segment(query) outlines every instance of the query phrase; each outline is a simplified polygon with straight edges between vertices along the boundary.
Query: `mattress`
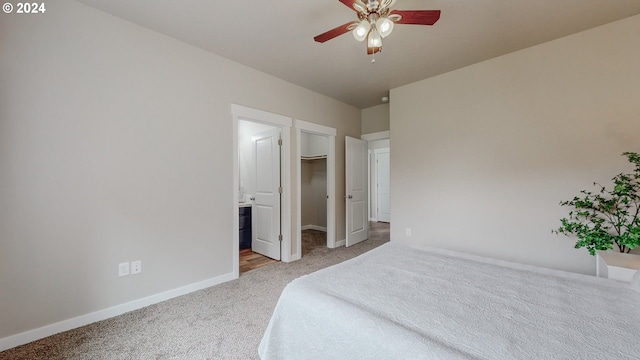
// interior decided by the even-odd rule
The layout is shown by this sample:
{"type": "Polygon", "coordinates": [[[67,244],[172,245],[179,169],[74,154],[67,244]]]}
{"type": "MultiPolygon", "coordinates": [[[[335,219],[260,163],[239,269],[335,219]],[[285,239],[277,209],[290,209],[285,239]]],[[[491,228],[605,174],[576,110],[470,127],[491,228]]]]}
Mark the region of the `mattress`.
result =
{"type": "Polygon", "coordinates": [[[294,280],[283,291],[259,347],[261,360],[284,359],[570,359],[640,359],[640,295],[626,283],[579,274],[570,273],[436,249],[412,247],[387,243],[356,258],[294,280]]]}

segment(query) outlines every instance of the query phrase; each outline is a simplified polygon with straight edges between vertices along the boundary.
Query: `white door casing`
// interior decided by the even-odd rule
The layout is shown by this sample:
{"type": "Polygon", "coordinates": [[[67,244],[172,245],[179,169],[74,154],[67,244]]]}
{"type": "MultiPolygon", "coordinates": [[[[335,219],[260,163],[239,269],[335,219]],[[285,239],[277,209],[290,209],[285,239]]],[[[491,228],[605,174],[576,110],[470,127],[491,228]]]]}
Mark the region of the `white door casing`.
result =
{"type": "Polygon", "coordinates": [[[362,134],[361,139],[368,142],[369,154],[369,187],[370,185],[369,194],[369,221],[378,221],[377,208],[377,195],[376,179],[377,169],[375,161],[375,149],[391,148],[389,143],[390,135],[390,131],[383,131],[369,134],[362,134]]]}
{"type": "Polygon", "coordinates": [[[255,163],[256,185],[252,213],[252,251],[277,260],[281,259],[281,221],[280,204],[281,200],[280,191],[280,128],[275,128],[252,137],[255,163]]]}
{"type": "Polygon", "coordinates": [[[238,124],[241,120],[271,125],[280,129],[283,143],[281,147],[281,182],[283,190],[281,196],[281,227],[283,238],[282,242],[281,261],[288,262],[293,261],[291,251],[291,206],[289,206],[291,197],[291,174],[289,142],[293,118],[236,104],[230,104],[230,110],[233,121],[232,130],[232,142],[231,161],[233,165],[233,171],[229,175],[232,179],[232,191],[229,195],[230,212],[234,214],[230,226],[232,230],[231,245],[229,249],[232,260],[232,279],[239,278],[239,223],[238,208],[239,174],[239,161],[238,124]]]}
{"type": "Polygon", "coordinates": [[[390,222],[390,155],[389,148],[385,148],[383,149],[375,149],[376,173],[376,180],[377,220],[384,222],[390,222]]]}
{"type": "MultiPolygon", "coordinates": [[[[297,119],[295,121],[297,145],[297,153],[296,158],[300,158],[302,152],[300,139],[302,131],[313,134],[328,137],[327,169],[327,247],[332,248],[336,248],[336,198],[335,194],[336,190],[335,171],[335,140],[337,133],[337,129],[297,119]]],[[[297,208],[297,221],[296,232],[297,236],[296,243],[297,253],[293,256],[292,260],[301,259],[301,170],[299,165],[297,168],[297,197],[298,201],[297,208]]]]}
{"type": "Polygon", "coordinates": [[[368,238],[368,190],[367,163],[368,159],[367,142],[359,139],[352,138],[347,136],[345,140],[345,163],[346,167],[345,171],[346,193],[345,197],[346,205],[346,246],[351,246],[368,238]]]}

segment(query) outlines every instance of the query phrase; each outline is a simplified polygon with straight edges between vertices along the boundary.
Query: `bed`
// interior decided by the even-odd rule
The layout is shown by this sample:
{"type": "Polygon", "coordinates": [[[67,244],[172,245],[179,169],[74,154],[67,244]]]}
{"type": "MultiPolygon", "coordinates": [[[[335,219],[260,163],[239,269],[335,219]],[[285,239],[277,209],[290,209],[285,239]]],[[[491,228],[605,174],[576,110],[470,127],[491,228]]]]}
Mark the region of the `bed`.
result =
{"type": "Polygon", "coordinates": [[[356,258],[294,280],[283,290],[259,347],[261,360],[286,359],[605,359],[640,359],[640,294],[629,283],[491,259],[439,249],[423,248],[387,243],[356,258]]]}

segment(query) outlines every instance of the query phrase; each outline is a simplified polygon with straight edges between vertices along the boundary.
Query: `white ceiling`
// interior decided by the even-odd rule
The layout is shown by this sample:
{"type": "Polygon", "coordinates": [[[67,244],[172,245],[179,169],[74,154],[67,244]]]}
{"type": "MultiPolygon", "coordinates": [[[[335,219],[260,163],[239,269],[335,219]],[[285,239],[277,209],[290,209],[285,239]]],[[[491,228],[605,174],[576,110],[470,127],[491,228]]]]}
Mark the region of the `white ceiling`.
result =
{"type": "Polygon", "coordinates": [[[314,42],[313,37],[337,26],[356,19],[356,13],[337,0],[131,0],[79,0],[80,2],[290,82],[361,108],[377,105],[390,89],[440,74],[640,13],[640,0],[398,0],[393,8],[404,10],[442,10],[441,19],[433,26],[397,25],[392,34],[383,41],[383,51],[376,55],[376,63],[370,63],[371,56],[366,55],[366,45],[355,40],[351,34],[345,34],[323,44],[314,42]]]}

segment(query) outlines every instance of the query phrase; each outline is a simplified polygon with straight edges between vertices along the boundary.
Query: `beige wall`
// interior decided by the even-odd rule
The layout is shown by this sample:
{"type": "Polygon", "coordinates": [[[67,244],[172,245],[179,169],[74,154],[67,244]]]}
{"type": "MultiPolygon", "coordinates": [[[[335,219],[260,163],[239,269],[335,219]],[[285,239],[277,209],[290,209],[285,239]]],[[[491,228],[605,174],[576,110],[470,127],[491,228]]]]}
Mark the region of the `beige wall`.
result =
{"type": "Polygon", "coordinates": [[[389,105],[388,103],[382,104],[363,109],[362,108],[361,115],[361,134],[367,134],[385,131],[388,131],[390,128],[389,105]]]}
{"type": "Polygon", "coordinates": [[[617,173],[631,170],[621,152],[640,151],[640,67],[638,63],[640,56],[640,15],[626,19],[392,90],[391,127],[393,150],[391,154],[392,210],[394,220],[391,233],[392,241],[429,245],[584,273],[595,273],[595,261],[584,249],[574,250],[574,239],[552,234],[551,229],[559,227],[559,219],[569,212],[557,204],[562,200],[569,199],[596,181],[606,182],[617,173]],[[412,237],[406,237],[406,228],[412,228],[412,237]]]}
{"type": "MultiPolygon", "coordinates": [[[[60,0],[42,16],[19,16],[0,14],[0,202],[0,315],[0,338],[220,276],[232,274],[232,223],[234,194],[232,190],[232,121],[229,104],[238,104],[336,128],[339,138],[360,136],[360,110],[77,3],[60,0]],[[141,259],[144,271],[140,275],[117,278],[117,263],[141,259]]],[[[344,238],[344,146],[344,141],[336,141],[337,229],[339,239],[344,238]]]]}

